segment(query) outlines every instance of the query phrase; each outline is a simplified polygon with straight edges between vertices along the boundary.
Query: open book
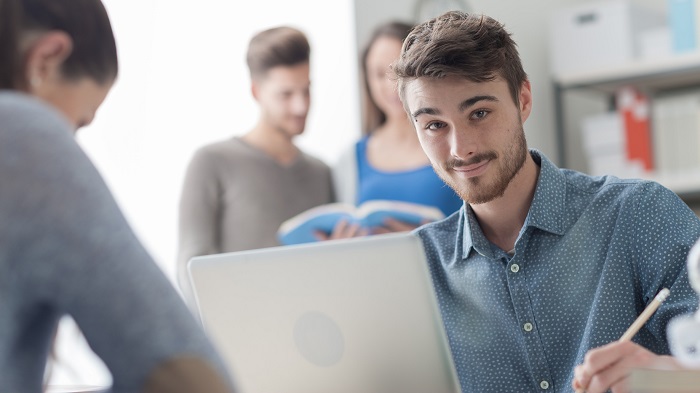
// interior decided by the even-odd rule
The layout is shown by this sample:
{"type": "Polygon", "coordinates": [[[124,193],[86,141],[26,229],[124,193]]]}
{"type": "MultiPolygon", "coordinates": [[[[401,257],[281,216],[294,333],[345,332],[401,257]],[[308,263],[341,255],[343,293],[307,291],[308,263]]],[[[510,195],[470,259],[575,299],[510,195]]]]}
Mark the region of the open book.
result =
{"type": "Polygon", "coordinates": [[[385,200],[370,200],[357,207],[346,203],[334,203],[318,206],[301,213],[284,222],[279,228],[278,237],[280,243],[286,245],[318,241],[313,232],[318,231],[330,234],[337,223],[342,219],[352,223],[357,222],[364,228],[381,227],[386,219],[390,218],[407,223],[417,225],[444,218],[442,211],[435,207],[408,202],[385,200]]]}

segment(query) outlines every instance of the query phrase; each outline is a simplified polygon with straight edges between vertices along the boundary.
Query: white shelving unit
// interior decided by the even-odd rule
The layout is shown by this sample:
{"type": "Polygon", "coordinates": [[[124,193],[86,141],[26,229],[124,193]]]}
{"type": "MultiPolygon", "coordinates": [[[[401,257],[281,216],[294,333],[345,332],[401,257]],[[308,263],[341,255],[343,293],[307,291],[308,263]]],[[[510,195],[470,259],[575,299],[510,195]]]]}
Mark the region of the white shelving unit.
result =
{"type": "MultiPolygon", "coordinates": [[[[558,142],[559,160],[560,166],[567,167],[568,162],[566,138],[574,130],[566,130],[565,121],[566,114],[564,102],[566,93],[576,90],[583,91],[598,92],[611,103],[615,90],[625,85],[633,85],[648,93],[653,101],[654,94],[664,91],[670,91],[695,86],[700,88],[700,53],[689,53],[668,58],[639,61],[607,68],[567,74],[555,75],[553,79],[555,92],[555,111],[558,142]]],[[[696,170],[673,173],[654,173],[644,176],[662,184],[672,190],[689,203],[700,203],[700,167],[696,170]]]]}
{"type": "Polygon", "coordinates": [[[682,87],[689,84],[700,84],[700,53],[694,52],[656,60],[638,61],[603,69],[591,70],[562,75],[555,75],[554,80],[562,89],[583,88],[594,89],[611,94],[618,88],[627,84],[633,84],[645,90],[664,90],[682,87]]]}

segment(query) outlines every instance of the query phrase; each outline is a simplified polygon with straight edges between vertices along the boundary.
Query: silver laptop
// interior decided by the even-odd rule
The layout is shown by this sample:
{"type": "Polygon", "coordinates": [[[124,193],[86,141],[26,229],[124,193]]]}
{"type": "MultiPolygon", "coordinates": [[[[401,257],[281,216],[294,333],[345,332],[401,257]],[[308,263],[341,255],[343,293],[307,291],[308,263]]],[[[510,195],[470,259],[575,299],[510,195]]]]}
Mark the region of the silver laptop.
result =
{"type": "Polygon", "coordinates": [[[206,331],[224,358],[239,389],[245,393],[456,393],[460,390],[421,242],[415,235],[403,233],[228,253],[193,258],[188,265],[199,316],[206,331]]]}

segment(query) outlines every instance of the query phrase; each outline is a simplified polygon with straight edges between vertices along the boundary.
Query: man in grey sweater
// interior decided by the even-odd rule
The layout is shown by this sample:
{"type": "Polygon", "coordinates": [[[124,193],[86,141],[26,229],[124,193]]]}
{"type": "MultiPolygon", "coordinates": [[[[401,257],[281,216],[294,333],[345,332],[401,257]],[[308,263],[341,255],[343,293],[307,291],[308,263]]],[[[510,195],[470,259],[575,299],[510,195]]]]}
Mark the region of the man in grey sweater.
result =
{"type": "Polygon", "coordinates": [[[251,91],[260,108],[260,117],[254,128],[241,137],[235,137],[199,148],[190,162],[182,190],[179,213],[178,279],[185,298],[191,300],[191,292],[186,269],[187,262],[195,256],[274,246],[278,245],[277,230],[284,221],[310,208],[334,201],[330,168],[320,160],[305,153],[295,146],[293,139],[304,131],[310,103],[309,43],[302,32],[294,28],[282,26],[263,31],[254,36],[249,43],[247,60],[252,82],[251,91]]]}

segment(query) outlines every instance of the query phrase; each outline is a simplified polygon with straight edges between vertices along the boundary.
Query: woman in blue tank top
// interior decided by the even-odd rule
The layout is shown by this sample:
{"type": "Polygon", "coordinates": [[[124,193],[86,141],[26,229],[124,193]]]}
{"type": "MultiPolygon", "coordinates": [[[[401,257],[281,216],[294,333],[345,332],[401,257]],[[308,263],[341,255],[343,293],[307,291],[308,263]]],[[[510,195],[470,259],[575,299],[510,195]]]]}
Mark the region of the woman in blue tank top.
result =
{"type": "MultiPolygon", "coordinates": [[[[366,133],[339,161],[335,175],[336,192],[340,200],[358,205],[371,200],[393,200],[437,207],[446,217],[457,211],[462,205],[462,200],[434,172],[400,100],[393,81],[389,74],[389,65],[399,57],[401,45],[413,25],[400,22],[389,22],[377,28],[366,46],[361,59],[364,81],[363,129],[366,133]]],[[[386,231],[391,232],[410,230],[416,226],[393,221],[386,223],[386,231]]]]}

